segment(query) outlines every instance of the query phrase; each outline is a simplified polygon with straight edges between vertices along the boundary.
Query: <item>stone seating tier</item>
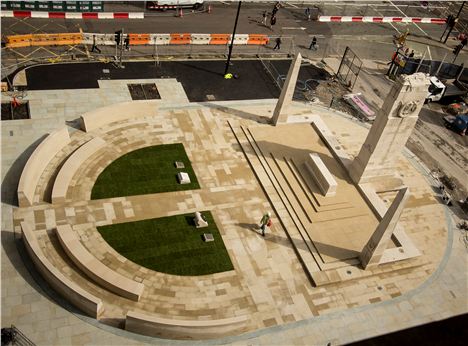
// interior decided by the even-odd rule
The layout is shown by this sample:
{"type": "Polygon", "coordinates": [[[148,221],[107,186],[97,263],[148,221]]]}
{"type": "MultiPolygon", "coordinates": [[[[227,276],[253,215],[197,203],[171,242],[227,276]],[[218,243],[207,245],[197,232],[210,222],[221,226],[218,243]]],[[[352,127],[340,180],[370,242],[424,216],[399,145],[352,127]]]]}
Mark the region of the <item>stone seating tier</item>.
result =
{"type": "Polygon", "coordinates": [[[49,285],[61,295],[79,309],[94,318],[99,318],[104,309],[101,299],[98,298],[90,294],[64,276],[60,271],[51,264],[49,260],[45,257],[32,228],[31,225],[23,221],[21,224],[23,239],[25,246],[30,257],[36,268],[49,285]]]}
{"type": "Polygon", "coordinates": [[[59,225],[56,229],[59,240],[66,253],[75,264],[87,275],[101,286],[121,296],[138,302],[144,290],[144,285],[128,278],[114,271],[106,266],[90,253],[87,250],[82,244],[70,225],[59,225]]]}
{"type": "Polygon", "coordinates": [[[157,115],[157,106],[159,101],[155,100],[144,100],[140,101],[123,102],[100,108],[86,113],[81,116],[81,129],[86,132],[88,132],[99,128],[111,123],[146,116],[151,117],[157,115]]]}
{"type": "Polygon", "coordinates": [[[55,180],[52,192],[52,202],[53,204],[65,202],[68,188],[74,175],[86,159],[87,159],[105,145],[107,143],[102,138],[96,137],[86,143],[79,148],[69,157],[61,168],[55,180]]]}
{"type": "Polygon", "coordinates": [[[53,132],[47,137],[39,145],[34,151],[28,160],[22,172],[18,186],[18,201],[20,207],[27,207],[33,205],[36,187],[43,172],[49,163],[58,152],[70,142],[70,138],[67,127],[62,128],[53,132]]]}
{"type": "Polygon", "coordinates": [[[215,338],[242,332],[246,328],[248,320],[248,316],[244,315],[221,319],[213,320],[185,320],[169,319],[152,316],[133,311],[129,311],[126,316],[125,329],[132,332],[151,336],[155,336],[174,339],[206,339],[215,338]]]}

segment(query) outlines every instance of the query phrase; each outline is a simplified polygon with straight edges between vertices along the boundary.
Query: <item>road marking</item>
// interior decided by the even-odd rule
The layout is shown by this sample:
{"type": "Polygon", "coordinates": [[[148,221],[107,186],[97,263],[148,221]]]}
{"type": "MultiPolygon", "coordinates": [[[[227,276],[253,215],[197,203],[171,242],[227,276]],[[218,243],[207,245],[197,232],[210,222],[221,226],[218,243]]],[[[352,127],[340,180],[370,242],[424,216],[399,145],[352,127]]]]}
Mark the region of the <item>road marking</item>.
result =
{"type": "MultiPolygon", "coordinates": [[[[389,1],[391,5],[392,5],[400,12],[406,17],[408,17],[405,13],[398,8],[392,1],[389,1]]],[[[422,33],[428,36],[429,36],[424,30],[415,23],[413,23],[422,33]]]]}
{"type": "Polygon", "coordinates": [[[283,27],[280,29],[289,30],[304,30],[307,28],[303,27],[283,27]]]}

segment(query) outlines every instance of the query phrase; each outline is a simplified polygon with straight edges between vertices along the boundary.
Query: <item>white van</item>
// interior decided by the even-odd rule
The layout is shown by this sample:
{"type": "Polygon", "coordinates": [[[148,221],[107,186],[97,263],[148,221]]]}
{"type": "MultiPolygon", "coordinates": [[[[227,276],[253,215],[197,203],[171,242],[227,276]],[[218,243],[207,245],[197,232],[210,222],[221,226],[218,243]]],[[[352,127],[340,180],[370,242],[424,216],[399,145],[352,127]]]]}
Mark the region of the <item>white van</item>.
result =
{"type": "Polygon", "coordinates": [[[161,0],[159,1],[146,1],[146,8],[149,10],[163,10],[170,9],[185,8],[189,8],[198,9],[203,6],[203,0],[161,0]]]}

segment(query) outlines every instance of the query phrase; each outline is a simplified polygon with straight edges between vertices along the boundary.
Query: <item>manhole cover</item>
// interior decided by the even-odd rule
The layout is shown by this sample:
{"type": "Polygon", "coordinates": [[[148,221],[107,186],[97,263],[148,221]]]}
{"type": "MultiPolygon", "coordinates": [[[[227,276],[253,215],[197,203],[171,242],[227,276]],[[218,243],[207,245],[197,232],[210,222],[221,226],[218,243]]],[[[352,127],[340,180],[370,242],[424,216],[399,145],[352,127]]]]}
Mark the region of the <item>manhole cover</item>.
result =
{"type": "Polygon", "coordinates": [[[209,101],[213,101],[216,100],[215,96],[213,95],[206,95],[206,99],[209,101]]]}

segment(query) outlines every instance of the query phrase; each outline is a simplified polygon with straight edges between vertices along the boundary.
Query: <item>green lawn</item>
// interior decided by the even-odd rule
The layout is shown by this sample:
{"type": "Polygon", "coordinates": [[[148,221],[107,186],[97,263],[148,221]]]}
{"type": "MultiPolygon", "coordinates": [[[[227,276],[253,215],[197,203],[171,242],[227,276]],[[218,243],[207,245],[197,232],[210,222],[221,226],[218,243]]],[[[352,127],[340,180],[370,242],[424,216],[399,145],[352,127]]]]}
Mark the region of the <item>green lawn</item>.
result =
{"type": "Polygon", "coordinates": [[[203,214],[209,223],[208,227],[197,229],[193,222],[194,214],[189,214],[166,217],[97,227],[98,231],[109,244],[119,253],[130,260],[144,267],[160,272],[177,275],[196,276],[232,270],[234,269],[223,241],[210,212],[204,210],[203,214]],[[202,233],[212,233],[214,237],[214,242],[203,242],[202,233]]]}
{"type": "Polygon", "coordinates": [[[173,144],[153,146],[144,148],[125,154],[113,162],[100,174],[93,187],[91,195],[91,199],[96,199],[146,194],[174,191],[185,190],[199,189],[199,185],[195,174],[182,144],[173,144]],[[177,173],[181,171],[189,173],[191,184],[179,184],[177,180],[177,173]],[[177,169],[174,164],[175,161],[180,161],[185,164],[185,168],[181,169],[177,169]]]}

